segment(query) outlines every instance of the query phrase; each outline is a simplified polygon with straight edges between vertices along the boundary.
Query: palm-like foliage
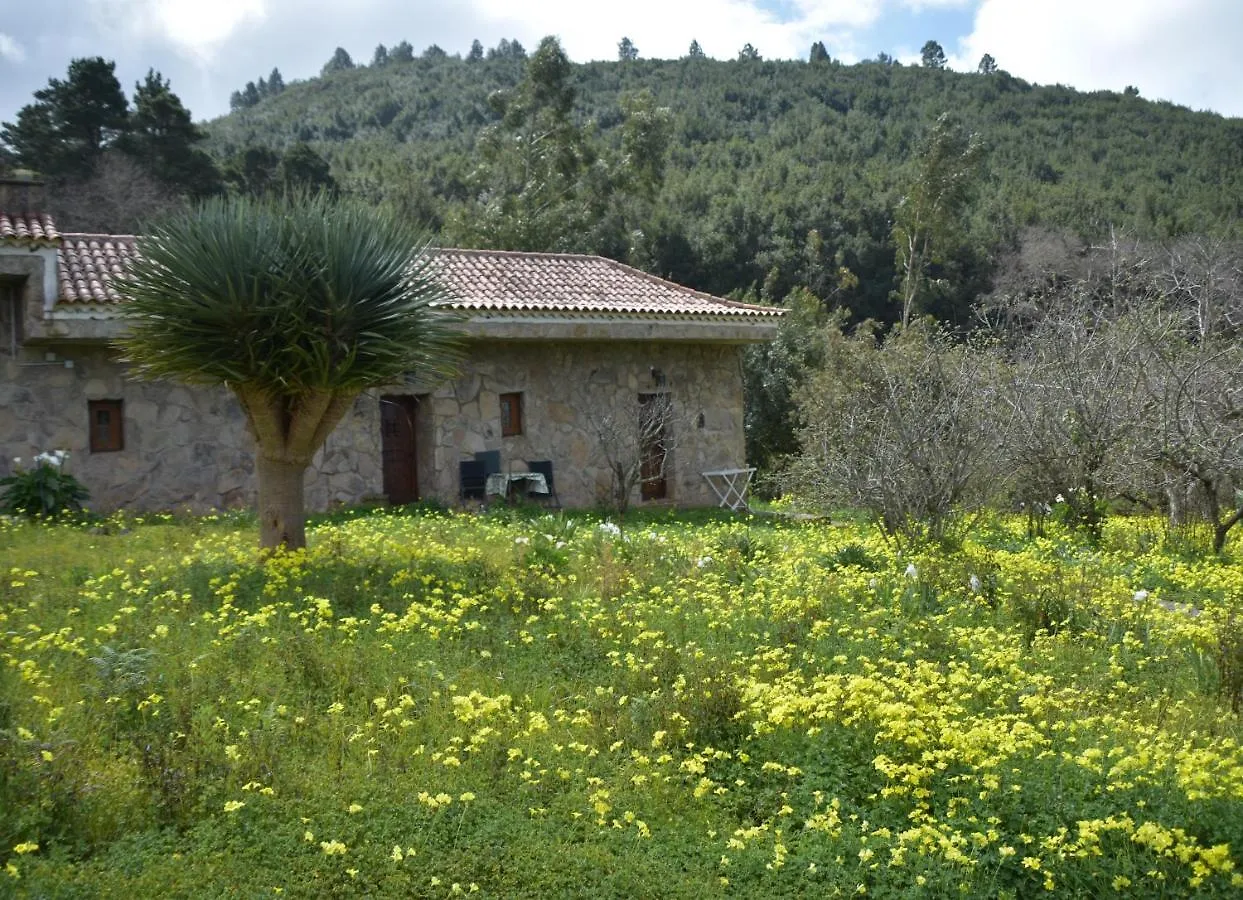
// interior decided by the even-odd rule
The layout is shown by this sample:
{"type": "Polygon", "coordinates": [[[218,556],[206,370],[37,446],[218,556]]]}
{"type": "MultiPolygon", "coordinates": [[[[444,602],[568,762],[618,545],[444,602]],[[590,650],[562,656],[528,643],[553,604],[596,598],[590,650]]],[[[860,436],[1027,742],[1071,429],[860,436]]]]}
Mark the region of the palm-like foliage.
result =
{"type": "Polygon", "coordinates": [[[212,201],[164,220],[138,241],[139,258],[119,286],[133,325],[121,345],[142,376],[229,386],[244,408],[258,445],[261,542],[265,547],[304,545],[302,480],[312,457],[363,389],[393,382],[413,372],[425,380],[450,373],[458,360],[455,318],[443,308],[450,296],[436,278],[423,235],[390,212],[318,198],[258,200],[239,198],[212,201]]]}

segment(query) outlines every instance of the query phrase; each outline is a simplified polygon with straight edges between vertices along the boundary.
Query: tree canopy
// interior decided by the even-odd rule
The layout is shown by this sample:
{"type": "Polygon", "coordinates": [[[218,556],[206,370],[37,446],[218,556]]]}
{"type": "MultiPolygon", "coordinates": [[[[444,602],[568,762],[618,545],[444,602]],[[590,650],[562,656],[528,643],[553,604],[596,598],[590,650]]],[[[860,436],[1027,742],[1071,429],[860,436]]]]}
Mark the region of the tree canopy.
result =
{"type": "Polygon", "coordinates": [[[304,545],[302,481],[310,460],[362,390],[416,375],[434,380],[451,372],[457,357],[454,320],[435,306],[449,296],[436,278],[427,253],[427,239],[402,216],[356,203],[341,204],[322,196],[255,199],[240,197],[212,201],[161,220],[140,238],[130,276],[119,283],[131,325],[121,345],[140,376],[228,386],[241,403],[257,442],[262,546],[304,545]]]}
{"type": "Polygon", "coordinates": [[[34,92],[35,102],[19,110],[16,123],[5,123],[0,131],[0,140],[10,147],[20,165],[54,177],[81,173],[92,168],[105,151],[129,126],[128,102],[115,75],[115,64],[100,57],[75,59],[70,63],[66,80],[50,78],[47,87],[34,92]]]}

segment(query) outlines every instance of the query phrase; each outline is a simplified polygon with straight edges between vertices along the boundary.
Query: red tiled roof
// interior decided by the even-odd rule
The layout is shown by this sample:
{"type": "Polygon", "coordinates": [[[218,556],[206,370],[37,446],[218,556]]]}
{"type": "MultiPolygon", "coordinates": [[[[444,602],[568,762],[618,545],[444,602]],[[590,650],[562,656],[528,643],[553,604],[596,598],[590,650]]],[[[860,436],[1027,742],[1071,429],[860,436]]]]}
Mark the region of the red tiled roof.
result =
{"type": "Polygon", "coordinates": [[[47,215],[21,214],[11,214],[0,211],[0,241],[9,241],[51,243],[56,242],[60,236],[51,217],[47,215]]]}
{"type": "Polygon", "coordinates": [[[114,303],[120,301],[120,296],[111,283],[113,278],[122,274],[129,260],[135,256],[135,238],[131,236],[114,235],[64,234],[59,253],[59,303],[114,303]]]}
{"type": "Polygon", "coordinates": [[[609,259],[596,256],[481,250],[442,249],[436,252],[437,265],[445,282],[454,289],[460,300],[453,305],[465,310],[561,314],[568,313],[739,316],[769,316],[781,313],[777,309],[734,302],[689,289],[609,259]]]}
{"type": "MultiPolygon", "coordinates": [[[[512,314],[581,315],[630,315],[738,317],[767,317],[781,314],[783,310],[729,301],[693,290],[608,259],[595,256],[480,250],[443,249],[434,251],[439,274],[459,299],[452,306],[463,310],[512,314]]],[[[45,216],[43,233],[55,236],[49,240],[59,240],[59,302],[69,304],[112,304],[122,299],[111,283],[136,255],[135,236],[92,234],[57,234],[50,219],[45,216]]]]}

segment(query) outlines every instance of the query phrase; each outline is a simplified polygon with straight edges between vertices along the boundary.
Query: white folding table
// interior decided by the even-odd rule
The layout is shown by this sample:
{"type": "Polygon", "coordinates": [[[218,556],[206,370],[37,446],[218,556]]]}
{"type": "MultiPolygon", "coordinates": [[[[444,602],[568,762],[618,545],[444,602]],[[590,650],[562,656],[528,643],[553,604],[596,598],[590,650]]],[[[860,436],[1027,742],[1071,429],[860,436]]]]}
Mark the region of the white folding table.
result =
{"type": "Polygon", "coordinates": [[[750,511],[746,498],[751,479],[756,469],[752,467],[748,468],[719,469],[701,472],[719,499],[719,506],[736,512],[740,509],[750,511]]]}

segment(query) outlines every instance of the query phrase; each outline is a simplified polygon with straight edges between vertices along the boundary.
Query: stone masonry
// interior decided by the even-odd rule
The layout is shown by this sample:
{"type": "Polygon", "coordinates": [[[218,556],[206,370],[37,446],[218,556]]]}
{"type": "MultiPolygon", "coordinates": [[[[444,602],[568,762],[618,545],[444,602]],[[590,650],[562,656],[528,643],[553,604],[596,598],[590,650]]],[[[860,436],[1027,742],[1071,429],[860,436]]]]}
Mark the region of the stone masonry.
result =
{"type": "MultiPolygon", "coordinates": [[[[418,468],[422,497],[453,504],[458,498],[458,462],[481,450],[501,450],[503,465],[521,468],[528,459],[552,459],[559,497],[566,506],[590,506],[607,499],[610,481],[589,416],[592,411],[632,407],[641,392],[669,391],[673,398],[672,450],[668,466],[669,503],[704,506],[715,501],[700,471],[744,464],[740,354],[738,345],[640,342],[526,342],[476,341],[457,380],[433,388],[396,386],[362,395],[315,458],[307,482],[307,505],[312,510],[382,499],[379,395],[408,393],[419,397],[416,427],[418,468]],[[499,394],[522,392],[524,434],[501,437],[499,394]]],[[[70,450],[68,470],[90,488],[94,509],[203,510],[252,504],[255,494],[253,446],[240,408],[228,390],[133,380],[111,350],[99,345],[71,344],[0,350],[0,476],[13,470],[13,457],[29,458],[44,450],[70,450]],[[111,452],[89,452],[87,401],[105,399],[123,401],[124,449],[111,452]]]]}

